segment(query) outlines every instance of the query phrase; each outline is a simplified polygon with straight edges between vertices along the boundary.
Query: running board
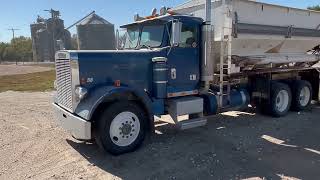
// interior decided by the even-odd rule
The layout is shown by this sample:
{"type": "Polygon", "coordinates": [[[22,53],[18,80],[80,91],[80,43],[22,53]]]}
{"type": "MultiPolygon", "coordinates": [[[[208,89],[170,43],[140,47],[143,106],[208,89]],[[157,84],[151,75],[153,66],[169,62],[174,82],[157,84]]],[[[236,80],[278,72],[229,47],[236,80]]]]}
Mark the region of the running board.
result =
{"type": "Polygon", "coordinates": [[[202,117],[200,118],[192,119],[180,121],[180,122],[176,124],[180,130],[184,130],[193,128],[198,127],[205,126],[207,123],[207,119],[202,117]]]}

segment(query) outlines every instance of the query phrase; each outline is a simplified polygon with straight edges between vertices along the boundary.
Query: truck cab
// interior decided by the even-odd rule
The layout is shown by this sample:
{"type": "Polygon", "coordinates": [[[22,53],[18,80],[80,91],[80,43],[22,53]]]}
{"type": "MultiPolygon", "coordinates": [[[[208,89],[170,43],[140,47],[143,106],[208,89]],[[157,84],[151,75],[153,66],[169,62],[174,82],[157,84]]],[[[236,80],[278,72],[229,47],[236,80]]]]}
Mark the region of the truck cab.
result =
{"type": "Polygon", "coordinates": [[[167,69],[171,72],[168,74],[172,77],[167,78],[167,93],[191,92],[199,89],[199,81],[200,73],[199,69],[200,65],[201,37],[201,29],[203,20],[199,18],[187,16],[168,15],[160,17],[122,26],[122,28],[127,28],[127,34],[124,49],[127,50],[141,50],[158,51],[164,53],[158,56],[167,59],[166,63],[167,69]],[[178,42],[172,42],[172,21],[175,21],[181,25],[181,35],[178,40],[178,42]]]}
{"type": "MultiPolygon", "coordinates": [[[[154,117],[169,113],[167,107],[169,100],[189,96],[198,95],[200,90],[201,31],[203,20],[195,17],[180,15],[166,15],[147,19],[122,26],[128,30],[123,50],[89,51],[60,51],[56,53],[56,72],[57,76],[56,85],[57,91],[54,104],[59,121],[76,139],[88,140],[94,138],[108,151],[116,154],[126,152],[138,146],[145,134],[154,130],[154,117]],[[115,125],[109,118],[120,119],[115,125]],[[110,137],[101,136],[109,131],[110,137]],[[172,31],[179,31],[178,37],[172,31]],[[93,131],[95,131],[97,135],[93,136],[93,131]],[[135,141],[140,142],[132,145],[135,141]]],[[[202,100],[195,98],[196,102],[201,104],[202,100]]],[[[194,102],[192,97],[185,102],[194,102]]],[[[196,113],[200,113],[204,108],[200,108],[196,113]]]]}

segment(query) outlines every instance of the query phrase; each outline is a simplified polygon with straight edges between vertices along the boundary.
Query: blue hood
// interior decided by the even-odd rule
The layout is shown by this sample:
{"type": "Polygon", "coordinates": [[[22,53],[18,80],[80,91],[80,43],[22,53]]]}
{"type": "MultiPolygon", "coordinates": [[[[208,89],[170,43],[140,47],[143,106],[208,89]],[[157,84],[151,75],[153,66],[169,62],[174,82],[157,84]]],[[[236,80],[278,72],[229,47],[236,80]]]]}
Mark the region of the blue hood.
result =
{"type": "Polygon", "coordinates": [[[166,57],[166,49],[161,50],[121,50],[99,51],[76,51],[73,53],[77,53],[79,66],[79,73],[80,79],[86,79],[90,78],[91,82],[87,83],[83,86],[89,89],[96,88],[102,86],[109,85],[113,85],[116,80],[121,80],[121,86],[127,86],[141,89],[145,89],[149,92],[153,91],[152,90],[152,57],[166,57]]]}

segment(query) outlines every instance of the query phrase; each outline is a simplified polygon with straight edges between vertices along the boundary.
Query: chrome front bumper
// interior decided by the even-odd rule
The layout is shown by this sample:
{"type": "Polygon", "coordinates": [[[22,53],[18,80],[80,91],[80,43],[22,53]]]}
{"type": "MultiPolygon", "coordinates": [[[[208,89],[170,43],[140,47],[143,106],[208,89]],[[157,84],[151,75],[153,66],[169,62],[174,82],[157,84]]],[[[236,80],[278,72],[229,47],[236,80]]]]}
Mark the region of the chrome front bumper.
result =
{"type": "Polygon", "coordinates": [[[55,114],[55,118],[60,126],[61,126],[66,130],[72,134],[76,139],[86,140],[90,140],[92,138],[91,135],[91,122],[89,122],[69,112],[58,105],[54,103],[53,103],[55,114]]]}

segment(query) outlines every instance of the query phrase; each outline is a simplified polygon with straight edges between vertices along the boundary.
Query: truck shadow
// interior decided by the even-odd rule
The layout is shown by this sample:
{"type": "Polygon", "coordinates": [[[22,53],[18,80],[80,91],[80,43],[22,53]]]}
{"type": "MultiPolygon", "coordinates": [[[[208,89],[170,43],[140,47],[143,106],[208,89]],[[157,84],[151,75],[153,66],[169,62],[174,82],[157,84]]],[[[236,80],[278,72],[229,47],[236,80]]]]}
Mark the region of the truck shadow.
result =
{"type": "MultiPolygon", "coordinates": [[[[71,140],[67,140],[68,144],[76,150],[92,164],[115,176],[125,179],[237,179],[248,179],[252,178],[261,179],[282,179],[287,178],[310,179],[315,179],[320,176],[319,168],[320,166],[320,146],[318,142],[320,121],[315,118],[310,116],[311,112],[305,112],[302,116],[295,113],[291,113],[285,118],[274,119],[259,115],[254,116],[248,113],[243,113],[235,116],[225,115],[220,115],[209,118],[208,126],[182,131],[176,130],[172,125],[168,124],[161,125],[156,128],[157,133],[140,148],[137,151],[119,156],[113,156],[99,150],[96,144],[85,143],[81,143],[71,140]]],[[[316,110],[318,114],[320,110],[316,110]]]]}

